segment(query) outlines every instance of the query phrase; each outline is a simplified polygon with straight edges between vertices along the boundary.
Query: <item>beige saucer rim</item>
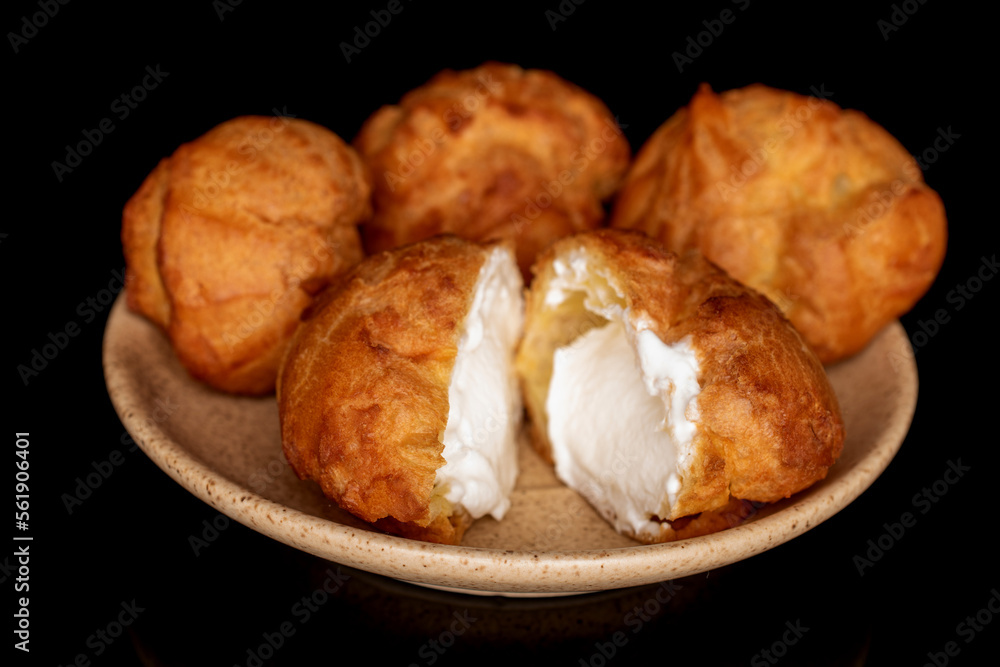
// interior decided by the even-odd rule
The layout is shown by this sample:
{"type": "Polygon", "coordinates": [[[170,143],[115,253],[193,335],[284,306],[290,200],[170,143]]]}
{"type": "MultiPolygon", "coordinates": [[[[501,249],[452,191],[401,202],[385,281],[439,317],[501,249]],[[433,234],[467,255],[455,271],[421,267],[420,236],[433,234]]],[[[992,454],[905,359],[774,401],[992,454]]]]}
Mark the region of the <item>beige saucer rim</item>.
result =
{"type": "Polygon", "coordinates": [[[222,476],[192,455],[143,412],[137,369],[128,367],[121,357],[122,318],[135,316],[127,311],[123,292],[112,309],[105,332],[103,362],[108,394],[124,426],[154,463],[188,491],[225,515],[271,538],[324,559],[366,571],[445,590],[517,596],[588,592],[648,584],[705,572],[762,553],[808,531],[840,511],[864,492],[880,475],[898,451],[911,423],[917,399],[917,368],[904,328],[896,321],[879,335],[891,338],[887,344],[899,351],[893,364],[897,377],[889,423],[884,423],[880,437],[846,475],[820,483],[777,512],[712,535],[665,544],[593,550],[553,551],[505,550],[431,544],[350,527],[279,504],[222,476]]]}

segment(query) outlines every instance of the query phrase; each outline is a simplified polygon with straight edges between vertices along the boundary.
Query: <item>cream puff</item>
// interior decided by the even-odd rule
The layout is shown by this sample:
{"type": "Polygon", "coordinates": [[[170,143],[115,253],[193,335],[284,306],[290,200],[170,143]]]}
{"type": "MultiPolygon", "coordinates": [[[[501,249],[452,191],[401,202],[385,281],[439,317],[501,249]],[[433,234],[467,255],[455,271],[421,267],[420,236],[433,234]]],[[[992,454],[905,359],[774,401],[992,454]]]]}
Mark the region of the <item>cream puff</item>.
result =
{"type": "Polygon", "coordinates": [[[516,360],[536,449],[555,466],[556,476],[587,499],[619,532],[650,544],[721,530],[747,514],[749,502],[771,502],[787,497],[824,478],[842,450],[844,431],[838,404],[821,363],[776,306],[755,291],[745,287],[694,252],[678,257],[641,233],[601,229],[561,239],[539,257],[527,299],[524,336],[516,360]]]}
{"type": "Polygon", "coordinates": [[[512,239],[525,277],[536,254],[554,240],[576,231],[597,227],[606,216],[602,204],[614,193],[628,165],[630,146],[608,108],[596,97],[550,72],[489,62],[470,71],[443,71],[424,85],[406,94],[398,104],[382,107],[367,120],[353,143],[372,171],[374,182],[374,216],[363,228],[366,251],[377,252],[446,232],[477,240],[512,239]]]}
{"type": "Polygon", "coordinates": [[[825,364],[859,352],[887,323],[909,310],[931,285],[943,261],[946,243],[946,216],[940,197],[925,184],[918,164],[888,132],[859,111],[844,110],[829,101],[757,85],[718,94],[703,85],[688,105],[665,122],[641,148],[616,198],[611,223],[614,227],[642,230],[678,254],[695,248],[738,280],[758,290],[778,304],[825,364]]]}
{"type": "Polygon", "coordinates": [[[122,241],[127,268],[126,289],[128,307],[153,321],[166,332],[179,359],[192,376],[218,389],[243,395],[273,392],[279,363],[302,311],[316,293],[363,257],[358,227],[371,213],[369,176],[355,151],[332,132],[311,122],[289,118],[243,117],[225,122],[162,160],[123,208],[122,241]]]}
{"type": "Polygon", "coordinates": [[[488,515],[501,520],[508,510],[517,472],[516,444],[523,410],[512,358],[523,324],[523,284],[510,243],[477,243],[450,236],[441,236],[368,257],[339,282],[322,293],[305,313],[282,365],[277,391],[284,454],[299,477],[316,481],[324,494],[342,508],[385,531],[425,541],[457,544],[472,521],[488,515]]]}

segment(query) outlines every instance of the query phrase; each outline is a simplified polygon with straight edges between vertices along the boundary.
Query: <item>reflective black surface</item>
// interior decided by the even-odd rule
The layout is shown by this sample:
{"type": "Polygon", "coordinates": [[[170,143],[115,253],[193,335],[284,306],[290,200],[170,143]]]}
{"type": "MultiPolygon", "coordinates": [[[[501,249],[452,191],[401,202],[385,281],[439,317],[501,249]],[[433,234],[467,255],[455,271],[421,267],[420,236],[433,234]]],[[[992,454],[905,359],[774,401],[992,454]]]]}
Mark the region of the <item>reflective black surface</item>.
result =
{"type": "MultiPolygon", "coordinates": [[[[872,3],[860,14],[835,5],[777,7],[754,2],[708,4],[657,14],[622,3],[551,1],[526,10],[494,4],[478,8],[407,2],[348,63],[342,48],[389,3],[353,4],[327,16],[289,3],[198,3],[188,8],[67,4],[30,31],[41,2],[8,6],[4,26],[27,41],[8,38],[6,115],[7,200],[14,203],[0,228],[5,291],[6,395],[4,418],[9,433],[31,433],[30,656],[11,650],[17,664],[169,665],[438,664],[609,664],[806,665],[989,664],[1000,641],[1000,617],[987,606],[1000,584],[994,543],[996,353],[992,314],[997,309],[994,130],[977,113],[993,114],[991,76],[971,87],[965,75],[992,66],[991,19],[948,3],[872,3]],[[100,347],[108,300],[121,285],[120,209],[158,159],[228,117],[276,110],[322,123],[349,139],[368,115],[445,67],[470,68],[489,58],[551,69],[600,96],[619,118],[634,150],[704,82],[720,90],[757,81],[805,93],[822,85],[841,106],[862,109],[925,161],[925,178],[943,197],[950,220],[950,250],[938,282],[903,321],[917,349],[921,386],[916,419],[897,459],[861,498],[835,517],[787,545],[729,567],[662,586],[541,600],[469,597],[414,587],[312,558],[218,516],[131,447],[104,391],[100,347]],[[26,384],[21,370],[50,342],[60,348],[26,384]],[[91,154],[72,160],[68,148],[93,137],[91,154]],[[688,43],[706,32],[700,53],[688,43]],[[691,63],[672,57],[691,48],[691,63]],[[718,33],[724,8],[733,16],[718,33]]],[[[17,597],[12,545],[0,554],[2,587],[11,610],[17,597]]],[[[14,495],[12,469],[4,493],[14,495]]]]}

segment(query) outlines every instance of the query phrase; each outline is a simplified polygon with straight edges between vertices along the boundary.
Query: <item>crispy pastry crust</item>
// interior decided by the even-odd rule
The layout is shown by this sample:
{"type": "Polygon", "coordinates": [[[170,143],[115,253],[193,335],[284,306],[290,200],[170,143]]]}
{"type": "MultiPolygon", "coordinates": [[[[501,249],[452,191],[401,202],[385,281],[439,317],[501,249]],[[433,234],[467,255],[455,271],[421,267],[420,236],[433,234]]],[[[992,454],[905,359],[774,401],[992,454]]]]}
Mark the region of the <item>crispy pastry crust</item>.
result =
{"type": "Polygon", "coordinates": [[[943,261],[946,243],[946,217],[940,197],[924,183],[917,163],[889,133],[860,112],[841,109],[833,103],[757,85],[717,94],[703,84],[690,103],[661,126],[640,150],[616,200],[611,226],[643,230],[676,253],[696,248],[740,281],[756,288],[778,304],[826,364],[859,352],[884,325],[910,309],[931,285],[943,261]]]}
{"type": "Polygon", "coordinates": [[[489,62],[475,69],[457,72],[448,69],[403,97],[399,104],[381,108],[366,121],[354,143],[373,173],[375,212],[372,221],[363,228],[367,252],[378,252],[447,231],[475,240],[502,238],[515,240],[518,262],[526,278],[535,255],[552,241],[573,232],[596,227],[604,217],[602,203],[614,193],[628,165],[631,148],[607,107],[592,95],[552,73],[489,62]]]}
{"type": "Polygon", "coordinates": [[[777,307],[758,293],[737,282],[693,251],[679,258],[642,233],[619,230],[597,230],[559,240],[537,260],[535,281],[528,293],[525,333],[516,362],[532,427],[533,442],[542,455],[552,461],[545,408],[554,351],[599,322],[583,313],[556,312],[544,302],[556,257],[580,248],[586,253],[592,271],[607,271],[622,291],[634,325],[642,320],[667,345],[688,337],[700,363],[697,428],[690,467],[682,471],[682,486],[668,520],[706,513],[676,529],[665,524],[660,535],[632,535],[646,542],[666,541],[726,528],[745,505],[730,500],[770,502],[785,498],[823,478],[842,450],[844,431],[838,404],[822,365],[777,307]]]}
{"type": "Polygon", "coordinates": [[[193,376],[225,392],[256,394],[273,392],[279,360],[303,310],[314,293],[362,258],[361,246],[356,224],[370,216],[370,180],[356,152],[327,129],[306,121],[283,118],[241,117],[221,124],[160,162],[123,209],[122,240],[127,267],[128,305],[165,329],[181,362],[193,376]]]}
{"type": "Polygon", "coordinates": [[[449,414],[449,387],[463,325],[470,308],[479,274],[494,244],[471,243],[453,236],[444,236],[368,257],[336,285],[323,292],[305,313],[284,361],[278,382],[278,400],[284,453],[300,478],[318,481],[325,495],[348,511],[386,531],[428,541],[457,544],[471,520],[462,510],[456,511],[434,484],[437,469],[444,465],[443,438],[449,414]]]}

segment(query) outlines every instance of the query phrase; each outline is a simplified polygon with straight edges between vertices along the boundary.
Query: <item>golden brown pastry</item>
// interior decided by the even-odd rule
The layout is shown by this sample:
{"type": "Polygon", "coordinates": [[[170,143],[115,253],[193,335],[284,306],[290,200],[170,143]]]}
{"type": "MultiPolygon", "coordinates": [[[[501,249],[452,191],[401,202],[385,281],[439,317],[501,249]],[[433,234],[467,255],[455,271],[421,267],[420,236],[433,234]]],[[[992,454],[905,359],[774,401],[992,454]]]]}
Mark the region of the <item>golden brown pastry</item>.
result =
{"type": "Polygon", "coordinates": [[[374,217],[363,229],[366,251],[377,252],[446,232],[477,240],[504,238],[515,240],[519,264],[525,277],[536,254],[555,239],[573,232],[596,227],[604,217],[602,203],[614,193],[628,165],[630,149],[612,114],[600,100],[548,71],[526,70],[512,65],[489,63],[468,71],[444,71],[424,85],[406,94],[398,104],[381,108],[366,121],[354,143],[370,167],[374,181],[374,217]]]}
{"type": "Polygon", "coordinates": [[[678,253],[695,247],[738,280],[756,288],[778,304],[826,364],[860,351],[883,326],[912,307],[931,284],[942,263],[946,244],[946,218],[939,196],[925,184],[915,161],[889,133],[858,111],[843,110],[831,102],[757,85],[717,94],[703,84],[690,103],[659,128],[639,152],[616,200],[611,226],[642,230],[678,253]]]}
{"type": "Polygon", "coordinates": [[[499,520],[507,511],[517,472],[516,445],[522,410],[512,359],[523,321],[522,281],[510,243],[475,243],[452,236],[443,236],[368,257],[341,281],[323,292],[305,314],[282,366],[278,387],[283,451],[299,477],[317,481],[325,494],[346,510],[388,532],[433,542],[457,544],[471,521],[487,514],[499,520]]]}
{"type": "Polygon", "coordinates": [[[772,502],[796,493],[824,477],[841,452],[844,435],[838,404],[821,363],[774,304],[736,281],[692,251],[679,258],[642,233],[618,230],[597,230],[559,240],[539,258],[527,300],[525,330],[516,361],[536,449],[554,463],[557,476],[588,499],[619,531],[649,544],[716,531],[738,522],[752,510],[749,501],[772,502]]]}
{"type": "Polygon", "coordinates": [[[356,224],[370,216],[370,180],[356,152],[329,130],[306,121],[287,118],[241,117],[223,123],[161,161],[124,208],[122,239],[127,268],[127,296],[129,308],[148,317],[166,331],[181,362],[193,376],[222,391],[257,395],[273,391],[279,362],[304,307],[315,293],[363,257],[356,224]]]}

